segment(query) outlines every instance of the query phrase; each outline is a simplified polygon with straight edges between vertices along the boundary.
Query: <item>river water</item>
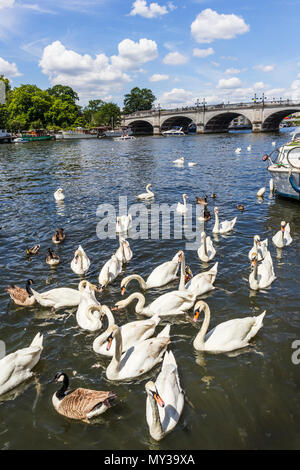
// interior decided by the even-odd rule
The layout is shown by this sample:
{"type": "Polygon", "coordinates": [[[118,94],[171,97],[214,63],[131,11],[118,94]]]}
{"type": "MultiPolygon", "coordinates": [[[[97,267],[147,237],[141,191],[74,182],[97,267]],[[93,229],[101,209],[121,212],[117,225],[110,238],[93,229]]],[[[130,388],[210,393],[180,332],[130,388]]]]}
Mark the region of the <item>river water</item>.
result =
{"type": "MultiPolygon", "coordinates": [[[[300,447],[299,423],[300,417],[300,366],[292,362],[292,343],[300,338],[299,301],[300,293],[300,227],[299,204],[269,196],[268,189],[262,202],[257,200],[256,193],[266,182],[266,163],[262,161],[262,155],[273,150],[272,141],[279,145],[287,140],[287,133],[259,135],[249,133],[191,136],[181,138],[141,137],[133,141],[119,142],[100,140],[32,143],[0,146],[0,196],[1,200],[0,265],[0,339],[6,342],[7,353],[27,346],[39,330],[44,336],[44,348],[39,364],[35,367],[36,376],[7,395],[0,397],[0,449],[236,449],[295,449],[300,447]],[[75,248],[81,243],[91,260],[90,270],[86,278],[96,283],[100,269],[118,246],[117,240],[100,240],[96,235],[98,205],[107,203],[118,207],[118,196],[127,196],[129,205],[136,202],[136,197],[151,181],[156,203],[173,204],[182,200],[182,193],[188,193],[190,203],[198,196],[209,195],[209,208],[212,214],[214,205],[219,206],[220,220],[238,217],[234,232],[213,242],[218,252],[209,266],[219,262],[216,290],[204,297],[211,309],[211,327],[229,319],[258,314],[266,310],[264,325],[253,342],[253,347],[230,354],[199,354],[193,348],[192,342],[201,324],[171,318],[171,348],[178,364],[181,383],[187,398],[182,416],[175,430],[158,443],[151,439],[145,417],[145,381],[157,378],[159,367],[129,383],[112,383],[105,378],[105,369],[109,361],[93,353],[92,344],[97,333],[90,333],[80,329],[75,318],[76,309],[66,309],[54,314],[50,310],[37,306],[26,308],[15,305],[4,290],[11,282],[24,287],[27,279],[33,279],[35,291],[43,291],[60,286],[76,288],[80,279],[69,269],[75,248]],[[48,383],[60,369],[70,374],[72,387],[82,387],[116,391],[119,402],[92,424],[69,420],[54,412],[51,399],[57,385],[48,383]],[[248,255],[255,233],[268,240],[277,278],[270,288],[256,293],[250,292],[248,280],[250,269],[248,255]],[[53,270],[45,262],[46,249],[52,246],[51,237],[57,227],[63,227],[67,235],[65,243],[53,249],[61,256],[61,264],[53,270]],[[279,254],[270,238],[279,230],[282,219],[290,222],[293,243],[279,254]],[[63,187],[66,197],[64,204],[56,204],[52,193],[59,187],[63,187]],[[41,255],[27,259],[26,249],[37,243],[41,244],[41,255]],[[172,160],[185,156],[186,163],[183,168],[174,166],[172,160]],[[236,209],[237,203],[245,206],[244,214],[236,209]],[[188,168],[187,161],[197,162],[196,166],[188,168]],[[217,199],[210,198],[211,192],[216,192],[217,199]],[[236,147],[241,147],[240,155],[235,153],[236,147]]],[[[185,240],[135,240],[130,240],[134,256],[119,278],[97,297],[111,307],[120,297],[119,283],[123,275],[138,273],[145,277],[159,264],[172,258],[179,249],[185,249],[185,240]]],[[[196,250],[185,250],[186,259],[195,274],[208,268],[198,258],[196,250]]],[[[132,303],[126,310],[115,315],[119,325],[137,319],[132,303]]],[[[168,290],[177,288],[176,282],[160,289],[152,289],[146,292],[147,303],[168,290]]],[[[214,217],[206,225],[207,234],[211,235],[214,217]]],[[[139,288],[133,284],[128,291],[133,292],[139,288]]],[[[166,318],[157,329],[166,324],[166,318]]]]}

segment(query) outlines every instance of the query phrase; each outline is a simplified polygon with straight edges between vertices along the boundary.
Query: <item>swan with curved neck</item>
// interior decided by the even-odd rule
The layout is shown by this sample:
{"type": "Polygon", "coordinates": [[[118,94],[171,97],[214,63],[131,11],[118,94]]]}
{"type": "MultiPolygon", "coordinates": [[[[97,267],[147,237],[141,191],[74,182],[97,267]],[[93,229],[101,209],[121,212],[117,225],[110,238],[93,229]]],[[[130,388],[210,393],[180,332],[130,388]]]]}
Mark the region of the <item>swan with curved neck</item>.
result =
{"type": "Polygon", "coordinates": [[[217,262],[211,269],[207,271],[202,273],[198,273],[198,274],[194,276],[185,284],[186,268],[185,262],[185,258],[184,253],[182,257],[181,270],[181,274],[179,286],[179,291],[189,292],[197,297],[211,290],[214,290],[215,288],[213,285],[217,274],[218,264],[217,262]]]}
{"type": "Polygon", "coordinates": [[[94,289],[88,283],[82,293],[81,299],[77,309],[76,315],[76,319],[78,324],[82,329],[90,331],[96,331],[101,329],[102,325],[101,316],[99,312],[96,307],[100,306],[100,305],[95,296],[94,289]]]}
{"type": "Polygon", "coordinates": [[[182,195],[183,199],[183,204],[179,202],[178,202],[176,210],[180,213],[185,214],[187,211],[188,210],[186,201],[188,198],[187,194],[184,194],[182,195]]]}
{"type": "Polygon", "coordinates": [[[133,280],[137,280],[141,288],[145,290],[152,288],[159,287],[163,286],[177,279],[179,264],[182,259],[182,255],[183,251],[181,250],[176,253],[176,254],[171,261],[168,261],[156,267],[148,277],[146,281],[139,275],[137,274],[130,275],[122,279],[121,286],[122,291],[122,295],[123,295],[129,283],[133,280]]]}
{"type": "Polygon", "coordinates": [[[251,264],[252,271],[249,277],[249,282],[251,290],[256,290],[263,289],[270,286],[276,278],[274,271],[272,259],[269,250],[263,259],[259,261],[257,253],[254,252],[252,255],[251,264]]]}
{"type": "Polygon", "coordinates": [[[124,264],[131,260],[133,256],[133,254],[128,241],[120,235],[119,236],[119,247],[115,253],[116,256],[120,262],[124,264]]]}
{"type": "Polygon", "coordinates": [[[170,325],[168,325],[162,330],[158,336],[140,342],[134,345],[129,355],[126,352],[122,355],[123,346],[122,341],[122,335],[120,329],[117,325],[113,325],[107,329],[106,339],[105,337],[103,342],[106,342],[109,351],[114,338],[116,342],[115,350],[111,361],[106,370],[106,377],[110,380],[125,380],[135,378],[147,372],[160,362],[163,355],[170,341],[170,325]]]}
{"type": "Polygon", "coordinates": [[[206,234],[204,230],[201,234],[201,244],[198,250],[197,251],[199,259],[204,262],[207,262],[213,259],[216,253],[216,251],[213,245],[211,238],[206,236],[206,234]]]}
{"type": "Polygon", "coordinates": [[[257,333],[263,325],[263,319],[265,315],[265,311],[256,317],[246,317],[229,320],[219,324],[207,334],[207,332],[210,322],[210,310],[208,304],[203,301],[200,301],[196,303],[194,310],[194,321],[197,321],[199,316],[200,312],[204,311],[204,320],[201,328],[194,340],[193,345],[196,350],[218,353],[231,351],[248,346],[250,341],[257,333]]]}
{"type": "Polygon", "coordinates": [[[74,257],[71,263],[71,268],[75,274],[82,275],[84,275],[88,270],[90,266],[90,261],[88,257],[80,244],[78,248],[74,253],[74,257]]]}
{"type": "Polygon", "coordinates": [[[105,287],[117,277],[122,271],[122,260],[121,262],[115,254],[104,264],[104,265],[101,270],[98,277],[99,287],[101,290],[105,287]]]}
{"type": "MultiPolygon", "coordinates": [[[[160,321],[160,317],[155,314],[152,318],[144,320],[139,320],[127,323],[127,324],[120,326],[120,330],[122,337],[122,352],[126,351],[139,342],[150,338],[154,333],[156,327],[160,321]]],[[[110,309],[105,304],[100,306],[93,306],[93,311],[98,310],[101,314],[101,321],[105,315],[108,320],[108,326],[107,330],[96,338],[93,343],[93,348],[96,353],[111,357],[114,353],[116,344],[115,338],[112,342],[110,349],[108,351],[104,342],[103,342],[107,336],[107,331],[111,326],[115,324],[115,319],[110,309]]]]}
{"type": "Polygon", "coordinates": [[[152,191],[151,192],[149,188],[152,187],[152,184],[148,184],[146,187],[146,192],[144,193],[139,194],[137,197],[137,199],[150,199],[154,197],[154,193],[152,191]]]}
{"type": "Polygon", "coordinates": [[[266,255],[268,251],[268,239],[261,241],[259,235],[255,235],[254,237],[254,241],[252,249],[249,252],[248,256],[251,261],[253,254],[253,253],[257,253],[258,259],[259,261],[263,259],[266,255]]]}
{"type": "Polygon", "coordinates": [[[274,244],[277,248],[282,248],[291,244],[293,239],[290,235],[290,225],[284,221],[282,221],[281,224],[281,228],[272,238],[272,240],[274,244]]]}
{"type": "Polygon", "coordinates": [[[223,234],[228,232],[232,230],[236,222],[237,218],[238,217],[235,217],[231,220],[230,221],[226,220],[222,222],[219,221],[219,211],[217,207],[214,208],[215,218],[215,223],[212,232],[214,233],[218,233],[223,234]]]}
{"type": "Polygon", "coordinates": [[[146,418],[150,434],[152,438],[158,441],[174,429],[178,422],[182,413],[184,405],[184,393],[181,387],[179,377],[178,370],[174,355],[171,351],[166,351],[164,357],[161,370],[155,382],[150,381],[146,383],[145,388],[147,393],[146,408],[146,418]]]}

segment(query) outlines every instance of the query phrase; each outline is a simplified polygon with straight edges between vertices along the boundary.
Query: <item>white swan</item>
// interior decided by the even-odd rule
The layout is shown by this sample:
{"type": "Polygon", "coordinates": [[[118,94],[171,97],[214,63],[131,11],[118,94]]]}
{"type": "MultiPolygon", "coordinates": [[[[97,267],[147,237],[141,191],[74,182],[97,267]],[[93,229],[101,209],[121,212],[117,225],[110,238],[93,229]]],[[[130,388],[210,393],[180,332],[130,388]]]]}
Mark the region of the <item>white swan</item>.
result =
{"type": "Polygon", "coordinates": [[[148,189],[152,186],[152,184],[148,184],[146,187],[146,192],[144,193],[139,194],[137,197],[137,199],[143,199],[145,200],[153,198],[155,196],[153,192],[148,189]]]}
{"type": "Polygon", "coordinates": [[[198,164],[194,162],[189,162],[188,165],[190,167],[196,166],[198,164]]]}
{"type": "Polygon", "coordinates": [[[102,289],[105,287],[117,277],[122,271],[122,261],[119,260],[115,254],[104,264],[98,276],[99,288],[102,289]]]}
{"type": "Polygon", "coordinates": [[[265,257],[268,251],[268,239],[266,239],[262,241],[260,241],[260,237],[259,235],[255,235],[254,238],[254,242],[253,246],[249,252],[248,256],[250,261],[252,259],[253,253],[257,253],[257,256],[259,261],[265,257]]]}
{"type": "Polygon", "coordinates": [[[88,270],[90,266],[90,261],[88,257],[80,244],[78,248],[75,252],[73,260],[71,262],[71,268],[74,273],[80,275],[84,275],[88,270]]]}
{"type": "Polygon", "coordinates": [[[120,329],[117,325],[112,325],[107,331],[106,339],[103,340],[107,342],[107,347],[109,350],[114,338],[116,342],[115,352],[112,359],[106,370],[106,377],[110,380],[126,380],[138,377],[152,369],[157,364],[162,361],[162,357],[170,341],[170,325],[167,325],[157,336],[138,343],[122,354],[122,336],[120,329]]]}
{"type": "Polygon", "coordinates": [[[197,251],[199,259],[204,262],[207,262],[213,259],[216,253],[216,251],[213,245],[213,243],[210,237],[207,237],[205,232],[204,230],[201,234],[201,244],[197,251]]]}
{"type": "Polygon", "coordinates": [[[274,271],[272,259],[269,250],[265,257],[260,261],[258,261],[257,253],[253,253],[251,261],[251,266],[253,269],[249,277],[249,282],[251,290],[257,290],[265,288],[271,285],[276,278],[274,271]]]}
{"type": "Polygon", "coordinates": [[[184,194],[182,195],[184,203],[183,204],[179,202],[178,202],[176,210],[179,214],[180,213],[184,214],[188,211],[186,201],[188,198],[187,194],[184,194]]]}
{"type": "Polygon", "coordinates": [[[181,272],[180,281],[178,289],[179,291],[183,291],[191,293],[197,297],[215,289],[213,285],[215,281],[217,273],[218,267],[218,262],[209,270],[191,277],[191,279],[185,284],[186,271],[185,258],[184,254],[182,255],[181,272]]]}
{"type": "Polygon", "coordinates": [[[171,261],[165,262],[156,267],[148,277],[146,281],[139,275],[135,274],[123,278],[121,283],[122,295],[123,295],[125,291],[128,284],[133,280],[137,280],[141,288],[145,290],[148,289],[163,286],[177,279],[178,278],[177,273],[178,275],[179,264],[182,259],[182,249],[176,253],[176,254],[171,261]]]}
{"type": "Polygon", "coordinates": [[[269,184],[270,192],[273,193],[274,191],[274,179],[272,178],[270,178],[269,184]]]}
{"type": "MultiPolygon", "coordinates": [[[[159,324],[161,318],[157,315],[152,316],[154,317],[144,320],[139,320],[127,323],[119,327],[122,337],[122,352],[125,352],[137,343],[145,340],[149,338],[154,334],[156,326],[159,324]]],[[[116,342],[114,338],[109,351],[103,341],[107,336],[107,330],[96,338],[93,343],[93,349],[96,353],[112,357],[115,351],[116,342]]],[[[105,314],[108,320],[108,328],[115,324],[115,319],[110,309],[105,305],[100,306],[94,306],[93,309],[101,312],[101,317],[102,321],[105,314]]]]}
{"type": "Polygon", "coordinates": [[[132,227],[132,217],[130,213],[129,215],[125,215],[119,216],[116,218],[116,233],[127,234],[128,230],[132,227]]]}
{"type": "Polygon", "coordinates": [[[177,165],[184,166],[184,157],[181,157],[177,159],[172,162],[175,163],[177,165]]]}
{"type": "Polygon", "coordinates": [[[272,238],[272,240],[275,246],[279,248],[282,248],[291,244],[293,239],[292,238],[290,234],[290,225],[284,221],[282,221],[281,224],[281,230],[276,233],[272,238]]]}
{"type": "Polygon", "coordinates": [[[230,221],[226,220],[222,222],[219,222],[219,218],[218,214],[219,212],[217,207],[214,208],[215,218],[215,223],[212,232],[214,233],[218,233],[223,234],[231,231],[236,223],[237,217],[235,217],[231,220],[230,221]]]}
{"type": "Polygon", "coordinates": [[[257,197],[263,197],[266,191],[266,187],[265,186],[261,188],[257,191],[257,197]]]}
{"type": "Polygon", "coordinates": [[[135,307],[135,312],[150,317],[156,314],[160,316],[164,316],[184,314],[186,312],[193,306],[196,300],[197,296],[194,292],[176,290],[164,294],[160,296],[147,306],[145,308],[145,298],[143,294],[139,292],[136,292],[130,295],[125,299],[117,302],[115,305],[114,310],[125,308],[128,305],[136,298],[138,301],[135,307]]]}
{"type": "Polygon", "coordinates": [[[274,140],[272,143],[272,146],[275,146],[276,144],[276,142],[274,140]]]}
{"type": "Polygon", "coordinates": [[[39,332],[33,340],[29,347],[17,350],[16,352],[9,354],[0,360],[0,395],[8,392],[29,378],[33,376],[33,372],[31,371],[39,361],[41,353],[43,349],[43,336],[39,332]]]}
{"type": "Polygon", "coordinates": [[[115,253],[115,254],[119,261],[125,264],[131,260],[133,256],[132,250],[131,250],[129,242],[124,238],[120,236],[119,237],[119,247],[115,253]]]}
{"type": "Polygon", "coordinates": [[[70,288],[57,288],[41,293],[36,292],[35,290],[31,289],[34,296],[37,302],[44,307],[51,307],[56,310],[67,307],[75,307],[79,305],[81,299],[81,295],[84,288],[86,284],[90,284],[93,289],[97,290],[96,286],[92,285],[85,280],[80,282],[78,286],[78,290],[70,288]]]}
{"type": "Polygon", "coordinates": [[[146,418],[150,434],[152,438],[158,441],[162,439],[167,434],[173,430],[178,422],[183,410],[184,404],[184,393],[181,387],[179,377],[177,364],[172,351],[166,351],[164,357],[161,371],[158,376],[155,383],[151,381],[146,383],[145,388],[147,393],[146,408],[146,418]]]}
{"type": "Polygon", "coordinates": [[[102,326],[101,315],[96,307],[100,307],[100,304],[97,300],[95,296],[94,290],[88,282],[81,294],[81,299],[77,309],[76,315],[76,319],[78,324],[82,329],[90,331],[95,331],[100,330],[102,326]]]}
{"type": "Polygon", "coordinates": [[[241,148],[237,147],[239,148],[236,148],[235,153],[240,153],[241,152],[241,148]]]}
{"type": "Polygon", "coordinates": [[[62,201],[66,198],[65,197],[63,193],[63,189],[62,188],[58,188],[60,189],[56,189],[58,190],[54,192],[54,197],[56,201],[62,201]]]}
{"type": "Polygon", "coordinates": [[[201,329],[194,340],[193,345],[196,350],[218,353],[231,351],[249,346],[249,341],[254,337],[263,325],[263,321],[266,311],[256,317],[246,317],[229,320],[221,323],[207,333],[210,321],[210,310],[208,304],[202,301],[196,303],[194,311],[194,321],[197,321],[200,312],[203,311],[205,316],[201,329]]]}
{"type": "Polygon", "coordinates": [[[247,148],[248,151],[251,151],[251,147],[252,148],[250,144],[247,148]]]}

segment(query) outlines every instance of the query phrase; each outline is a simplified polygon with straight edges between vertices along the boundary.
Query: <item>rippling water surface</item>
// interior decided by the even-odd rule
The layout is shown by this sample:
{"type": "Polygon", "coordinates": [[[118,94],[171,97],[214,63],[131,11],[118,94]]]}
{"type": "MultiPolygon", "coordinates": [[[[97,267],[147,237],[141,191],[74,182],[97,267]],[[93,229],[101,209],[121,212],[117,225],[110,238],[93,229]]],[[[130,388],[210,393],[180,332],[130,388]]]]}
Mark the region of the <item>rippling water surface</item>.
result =
{"type": "MultiPolygon", "coordinates": [[[[299,299],[300,287],[300,227],[299,204],[266,195],[262,203],[257,200],[256,191],[265,184],[266,165],[261,158],[264,153],[273,149],[271,143],[274,139],[278,145],[287,140],[287,134],[266,135],[242,134],[191,136],[180,138],[141,137],[134,141],[120,142],[102,140],[34,143],[0,146],[0,197],[1,201],[0,264],[0,338],[6,342],[8,353],[27,346],[39,330],[44,336],[44,349],[34,378],[0,399],[0,449],[193,449],[300,448],[300,365],[294,365],[291,360],[293,340],[300,340],[299,299]],[[146,381],[157,377],[159,368],[127,384],[109,382],[105,376],[106,359],[93,353],[92,344],[96,334],[79,329],[75,317],[76,309],[67,309],[54,314],[49,310],[38,306],[26,308],[15,305],[3,289],[11,282],[24,287],[27,279],[32,278],[37,292],[60,286],[76,288],[80,279],[69,269],[75,248],[82,244],[92,262],[87,278],[95,283],[101,267],[118,246],[117,240],[99,240],[96,235],[97,207],[104,202],[118,206],[119,195],[128,196],[128,203],[132,204],[150,181],[155,195],[155,202],[173,204],[180,200],[185,191],[191,203],[198,196],[215,192],[218,197],[214,200],[209,197],[209,209],[213,214],[213,205],[219,206],[220,220],[238,217],[235,229],[231,234],[215,241],[216,256],[209,266],[218,260],[219,268],[215,290],[205,297],[212,311],[211,328],[222,321],[267,311],[263,327],[253,342],[253,347],[236,353],[216,355],[200,354],[193,349],[192,342],[200,326],[184,320],[171,319],[171,348],[178,364],[181,383],[187,398],[181,419],[174,431],[158,444],[150,438],[145,418],[146,381]],[[72,379],[72,386],[114,390],[118,395],[119,403],[91,425],[66,419],[53,410],[51,399],[57,385],[48,383],[58,370],[77,373],[72,379]],[[250,272],[248,255],[255,233],[268,240],[277,278],[270,288],[257,293],[250,293],[248,278],[250,272]],[[63,227],[67,235],[65,243],[55,249],[63,262],[55,269],[51,269],[44,261],[47,248],[52,246],[51,237],[57,227],[63,227]],[[272,244],[271,236],[279,230],[282,219],[290,222],[293,243],[280,254],[272,244]],[[198,164],[193,167],[178,168],[171,161],[181,156],[198,164]],[[41,244],[41,255],[27,259],[25,249],[37,243],[41,244]],[[63,204],[56,204],[52,193],[61,186],[67,196],[63,204]],[[245,204],[245,213],[240,213],[236,208],[236,203],[245,204]],[[239,156],[233,151],[238,147],[243,148],[239,156]]],[[[130,240],[134,256],[119,278],[98,297],[101,302],[111,306],[120,298],[120,281],[122,276],[137,272],[146,277],[156,265],[172,258],[177,250],[185,248],[185,240],[130,240]]],[[[196,250],[185,251],[187,262],[195,274],[208,268],[198,258],[196,250]]],[[[137,319],[132,303],[124,312],[117,314],[117,322],[121,324],[137,319]]],[[[147,304],[161,294],[177,287],[176,283],[146,292],[147,304]]],[[[214,222],[213,218],[206,224],[209,236],[214,222]]],[[[128,291],[133,292],[138,288],[133,284],[128,291]]],[[[164,319],[157,331],[165,324],[164,319]]]]}

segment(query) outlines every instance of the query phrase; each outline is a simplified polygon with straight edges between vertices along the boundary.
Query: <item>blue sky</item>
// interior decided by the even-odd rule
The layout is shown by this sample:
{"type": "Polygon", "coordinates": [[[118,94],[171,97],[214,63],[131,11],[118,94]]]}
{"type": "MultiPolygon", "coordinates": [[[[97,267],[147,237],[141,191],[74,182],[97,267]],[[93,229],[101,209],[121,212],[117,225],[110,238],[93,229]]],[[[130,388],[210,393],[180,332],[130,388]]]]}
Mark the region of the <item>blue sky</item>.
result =
{"type": "Polygon", "coordinates": [[[122,107],[124,95],[135,86],[151,88],[162,107],[174,107],[194,104],[197,98],[202,102],[204,97],[208,103],[251,101],[255,93],[261,98],[263,91],[269,99],[281,97],[300,100],[300,51],[299,46],[300,0],[171,0],[61,0],[55,5],[51,0],[0,0],[0,72],[11,79],[13,87],[25,83],[33,83],[43,88],[59,83],[71,86],[78,92],[83,106],[90,99],[99,98],[116,102],[122,107]]]}

